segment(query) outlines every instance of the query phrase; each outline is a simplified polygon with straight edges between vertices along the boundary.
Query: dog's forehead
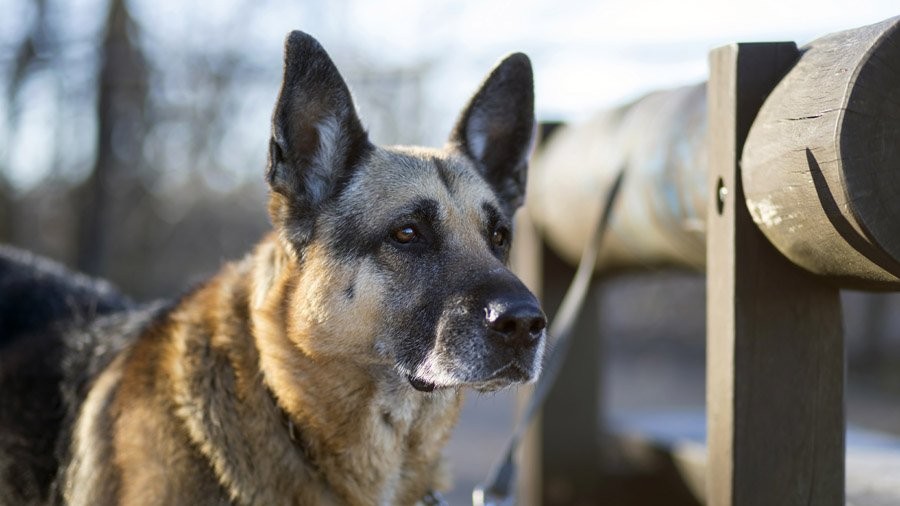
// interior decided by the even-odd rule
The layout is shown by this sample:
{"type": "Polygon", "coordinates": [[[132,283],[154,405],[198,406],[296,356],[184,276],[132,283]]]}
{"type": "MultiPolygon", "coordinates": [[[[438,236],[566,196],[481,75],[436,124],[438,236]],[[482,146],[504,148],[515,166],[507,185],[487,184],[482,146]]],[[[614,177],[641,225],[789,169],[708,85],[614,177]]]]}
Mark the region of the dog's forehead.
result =
{"type": "Polygon", "coordinates": [[[481,213],[485,204],[499,207],[497,197],[476,170],[472,162],[460,155],[455,155],[442,150],[413,147],[390,147],[376,149],[353,179],[348,191],[350,198],[358,196],[357,203],[364,199],[369,205],[364,206],[377,215],[406,207],[410,202],[426,199],[436,201],[442,208],[481,213]]]}

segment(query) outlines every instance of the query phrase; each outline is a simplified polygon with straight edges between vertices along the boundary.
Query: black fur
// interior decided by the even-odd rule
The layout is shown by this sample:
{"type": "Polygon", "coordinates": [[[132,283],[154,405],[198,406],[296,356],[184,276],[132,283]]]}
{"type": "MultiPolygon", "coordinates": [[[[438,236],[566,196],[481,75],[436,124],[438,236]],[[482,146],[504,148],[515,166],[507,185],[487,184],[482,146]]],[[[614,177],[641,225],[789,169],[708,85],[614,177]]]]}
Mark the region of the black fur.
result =
{"type": "Polygon", "coordinates": [[[0,246],[0,300],[0,349],[4,348],[21,336],[43,330],[57,321],[92,320],[98,315],[122,309],[131,303],[118,293],[109,283],[73,273],[56,263],[10,247],[0,246]]]}
{"type": "Polygon", "coordinates": [[[160,307],[152,306],[145,310],[133,311],[134,304],[106,282],[74,273],[55,263],[12,248],[0,246],[0,504],[53,504],[61,502],[55,483],[59,466],[67,460],[69,430],[93,378],[130,342],[140,328],[160,307]]]}
{"type": "Polygon", "coordinates": [[[436,168],[438,174],[441,182],[449,194],[453,195],[455,192],[455,185],[453,181],[453,175],[439,158],[435,157],[432,157],[432,162],[436,168]]]}
{"type": "Polygon", "coordinates": [[[284,223],[291,229],[291,239],[299,251],[312,238],[315,224],[311,218],[325,201],[339,193],[352,175],[352,171],[373,148],[357,114],[348,88],[330,57],[314,38],[300,31],[293,31],[288,35],[285,45],[284,79],[273,115],[267,176],[271,191],[285,196],[290,204],[289,223],[284,223]]]}
{"type": "Polygon", "coordinates": [[[527,171],[527,161],[535,131],[533,75],[529,58],[521,53],[514,53],[502,61],[487,78],[478,92],[463,111],[451,135],[451,143],[475,162],[484,178],[493,188],[504,204],[507,215],[512,216],[514,212],[524,201],[527,171]]]}

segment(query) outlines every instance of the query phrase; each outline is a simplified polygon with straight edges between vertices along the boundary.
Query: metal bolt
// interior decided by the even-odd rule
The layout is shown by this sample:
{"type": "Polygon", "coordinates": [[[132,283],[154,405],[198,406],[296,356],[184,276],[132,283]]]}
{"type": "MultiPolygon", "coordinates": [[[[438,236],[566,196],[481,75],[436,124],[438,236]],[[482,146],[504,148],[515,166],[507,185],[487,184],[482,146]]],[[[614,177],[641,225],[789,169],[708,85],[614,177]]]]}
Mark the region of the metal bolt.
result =
{"type": "Polygon", "coordinates": [[[719,177],[717,188],[717,210],[720,215],[723,213],[725,202],[729,192],[727,187],[724,185],[724,181],[719,177]]]}

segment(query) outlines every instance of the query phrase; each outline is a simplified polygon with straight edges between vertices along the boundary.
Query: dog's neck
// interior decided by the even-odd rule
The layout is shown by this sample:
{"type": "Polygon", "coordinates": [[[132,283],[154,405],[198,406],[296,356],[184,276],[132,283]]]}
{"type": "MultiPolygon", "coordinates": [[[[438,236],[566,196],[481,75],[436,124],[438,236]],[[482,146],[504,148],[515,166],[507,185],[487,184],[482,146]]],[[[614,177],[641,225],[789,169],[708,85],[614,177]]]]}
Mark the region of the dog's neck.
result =
{"type": "Polygon", "coordinates": [[[458,390],[441,390],[426,394],[413,389],[405,379],[390,366],[373,361],[366,364],[354,359],[312,355],[299,347],[289,334],[292,330],[287,302],[294,300],[300,279],[297,264],[274,236],[258,248],[250,265],[255,266],[252,311],[253,332],[263,378],[278,406],[286,414],[295,433],[294,438],[302,441],[302,449],[311,466],[323,477],[341,476],[340,481],[329,483],[336,495],[349,504],[372,503],[372,492],[378,490],[381,504],[413,504],[430,490],[444,486],[440,461],[440,453],[458,416],[462,397],[458,390]]]}

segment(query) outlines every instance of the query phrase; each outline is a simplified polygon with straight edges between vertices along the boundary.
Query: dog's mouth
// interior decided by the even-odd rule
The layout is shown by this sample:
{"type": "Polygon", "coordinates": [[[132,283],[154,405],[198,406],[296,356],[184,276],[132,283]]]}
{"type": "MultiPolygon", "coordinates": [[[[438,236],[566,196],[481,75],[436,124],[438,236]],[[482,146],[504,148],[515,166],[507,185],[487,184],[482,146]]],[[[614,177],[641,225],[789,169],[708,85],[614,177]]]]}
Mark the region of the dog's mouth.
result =
{"type": "Polygon", "coordinates": [[[532,379],[532,375],[525,369],[515,362],[510,362],[491,373],[483,379],[472,381],[461,381],[457,384],[453,385],[439,385],[434,382],[426,380],[409,373],[405,375],[406,379],[413,388],[419,392],[428,393],[432,392],[439,388],[445,388],[467,386],[472,388],[480,392],[490,392],[502,389],[517,383],[526,383],[532,379]]]}
{"type": "Polygon", "coordinates": [[[510,386],[519,383],[527,383],[532,379],[532,375],[517,363],[512,362],[497,370],[484,380],[472,383],[470,386],[474,389],[480,392],[493,392],[510,386]]]}
{"type": "Polygon", "coordinates": [[[426,381],[415,377],[410,374],[407,374],[407,379],[412,387],[418,391],[423,392],[432,392],[436,389],[436,384],[431,382],[426,381]]]}

